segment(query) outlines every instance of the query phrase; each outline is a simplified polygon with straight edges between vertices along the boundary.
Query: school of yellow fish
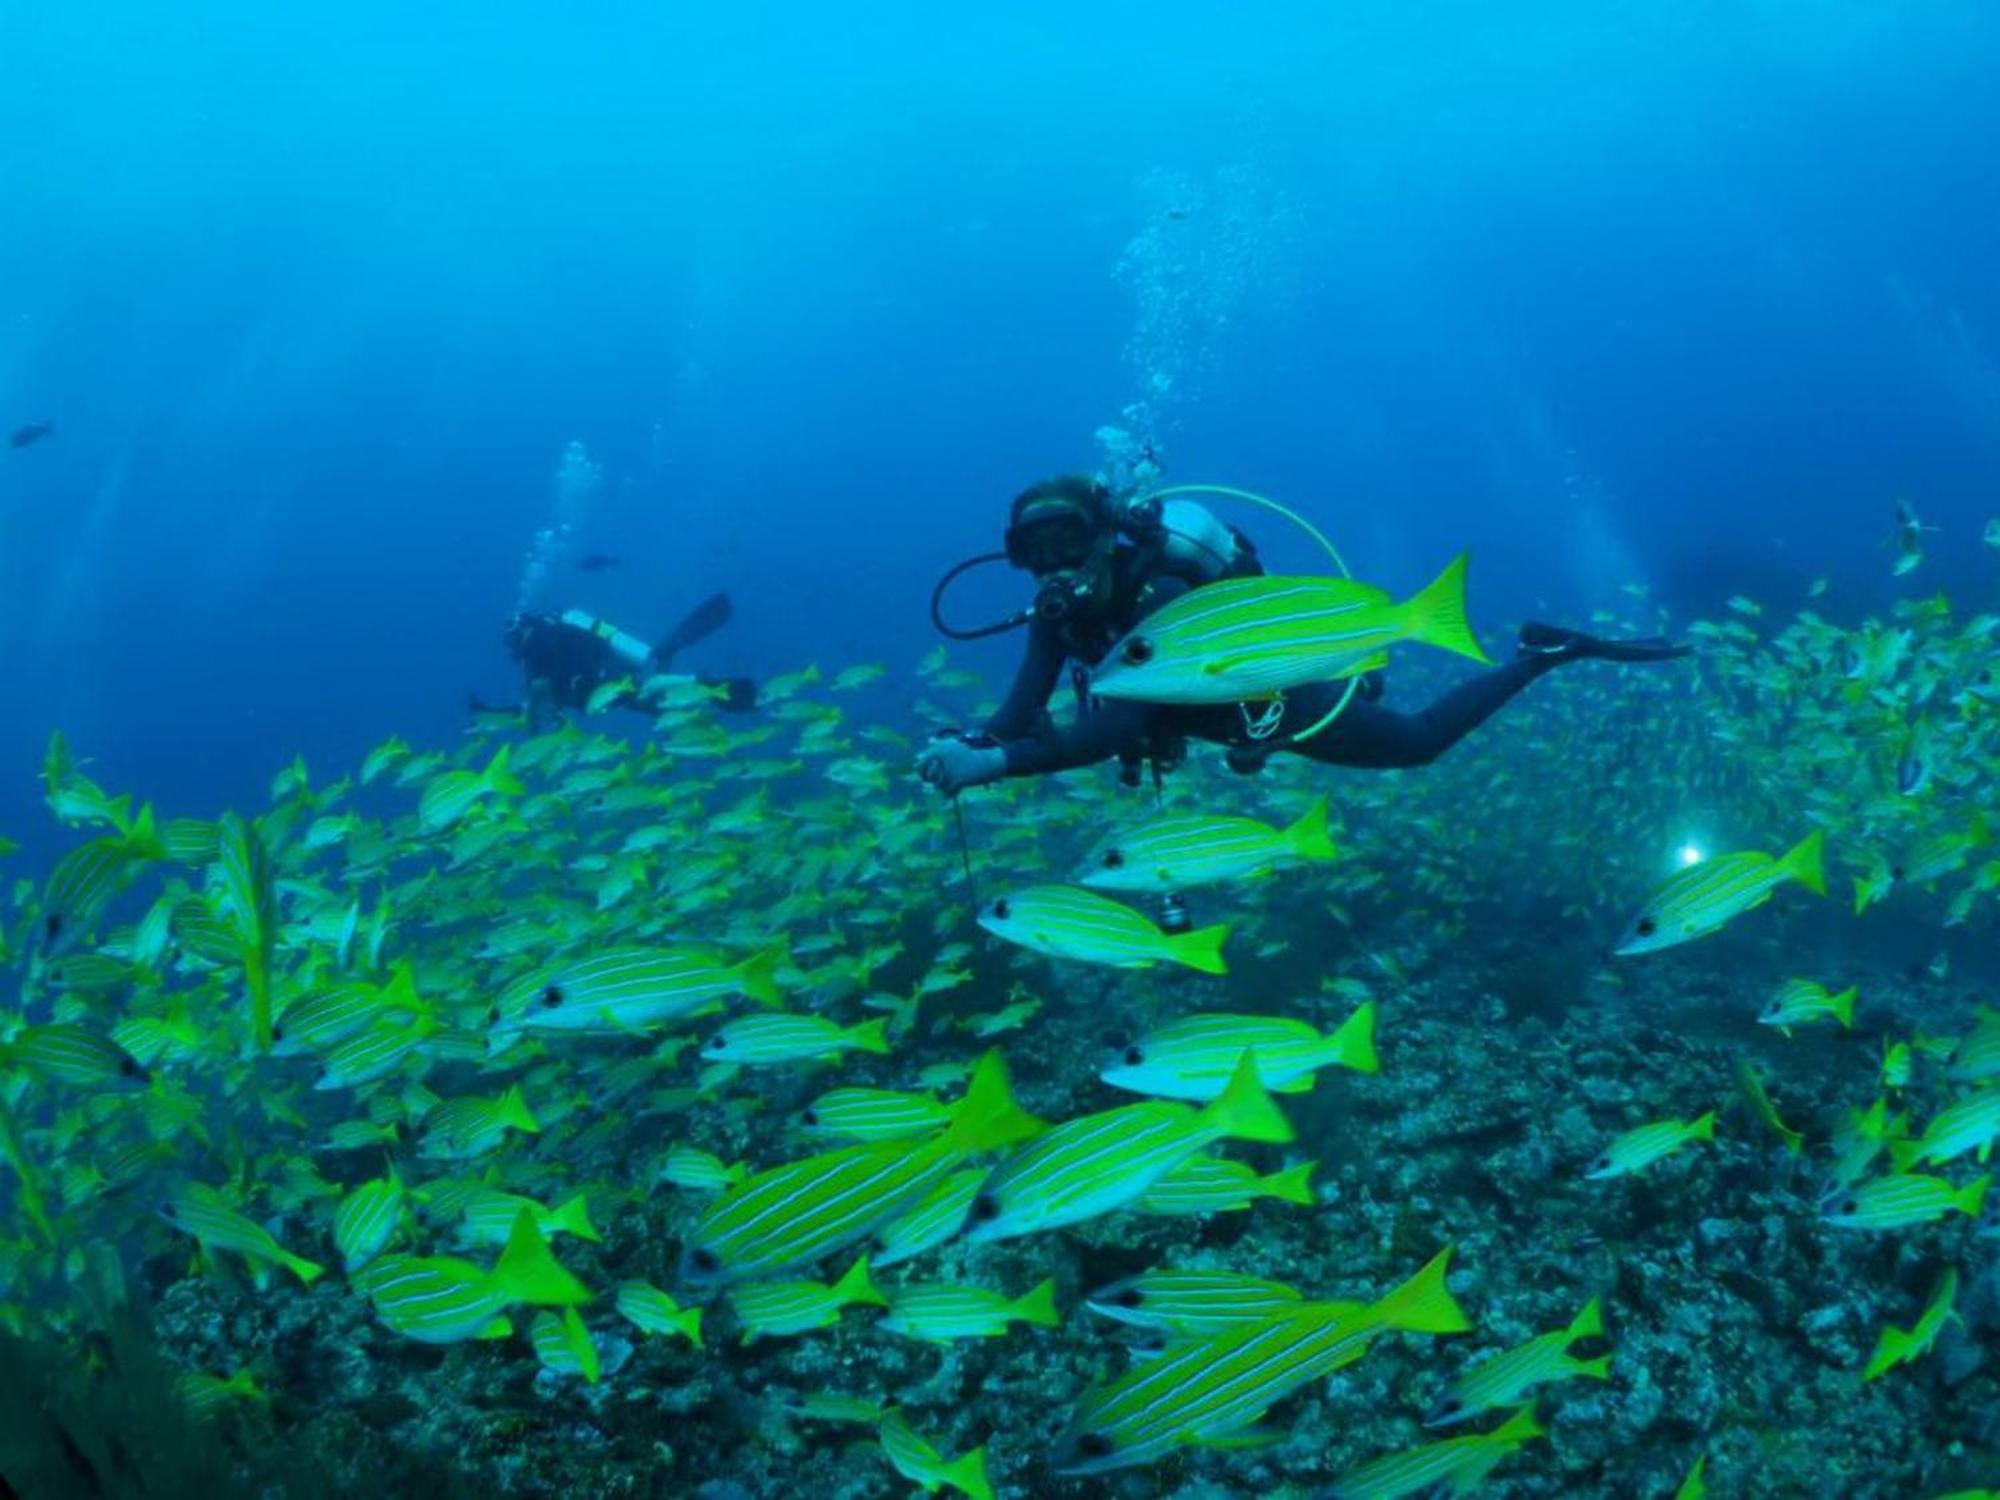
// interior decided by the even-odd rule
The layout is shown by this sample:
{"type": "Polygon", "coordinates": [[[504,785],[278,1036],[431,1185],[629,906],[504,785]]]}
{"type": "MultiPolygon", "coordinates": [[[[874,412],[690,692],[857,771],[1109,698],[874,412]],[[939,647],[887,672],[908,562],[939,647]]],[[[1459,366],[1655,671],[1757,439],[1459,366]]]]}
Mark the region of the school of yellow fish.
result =
{"type": "MultiPolygon", "coordinates": [[[[1155,793],[1087,772],[940,801],[906,772],[922,738],[861,711],[906,681],[904,723],[975,720],[983,684],[933,651],[907,681],[869,666],[766,683],[757,720],[719,719],[696,685],[667,691],[651,733],[625,739],[592,717],[531,738],[489,719],[450,752],[388,742],[334,780],[294,762],[256,815],[182,818],[103,790],[58,734],[45,762],[46,801],[76,841],[45,878],[17,878],[0,944],[19,985],[0,1014],[0,1328],[82,1340],[89,1317],[72,1295],[106,1244],[281,1297],[356,1298],[394,1334],[431,1345],[487,1344],[576,1382],[615,1381],[610,1340],[671,1339],[672,1361],[726,1361],[750,1341],[814,1340],[845,1319],[886,1340],[1036,1339],[1081,1320],[1102,1332],[1096,1373],[1039,1420],[1061,1435],[1034,1452],[941,1442],[946,1415],[903,1409],[897,1390],[808,1391],[787,1418],[860,1425],[892,1469],[927,1492],[1024,1493],[1181,1454],[1222,1480],[1285,1430],[1287,1398],[1363,1357],[1378,1338],[1473,1333],[1481,1309],[1448,1287],[1453,1249],[1437,1240],[1387,1285],[1291,1286],[1281,1264],[1155,1268],[1108,1286],[1079,1285],[1066,1236],[1145,1248],[1148,1223],[1226,1214],[1303,1215],[1337,1241],[1344,1207],[1320,1200],[1293,1101],[1384,1070],[1404,977],[1506,921],[1603,955],[1593,981],[1613,993],[1658,950],[1780,921],[1786,938],[1738,957],[1743,1016],[1781,1030],[1865,1025],[1871,996],[1838,969],[1844,924],[1894,922],[1925,935],[1928,982],[1996,946],[2000,853],[1987,812],[2000,767],[2000,616],[1964,617],[1935,597],[1845,625],[1745,599],[1688,632],[1701,651],[1685,671],[1566,674],[1434,768],[1386,776],[1287,763],[1238,779],[1199,755],[1155,793]],[[940,1280],[924,1258],[999,1244],[973,1281],[940,1280]],[[1161,927],[1152,896],[1183,892],[1201,917],[1190,932],[1161,927]],[[1128,1034],[1098,1057],[1108,1017],[1128,1034]]],[[[1821,1114],[1787,1123],[1752,1069],[1747,1127],[1725,1079],[1711,1098],[1660,1098],[1572,1171],[1593,1180],[1676,1170],[1666,1159],[1734,1132],[1770,1163],[1802,1155],[1827,1187],[1818,1212],[1837,1230],[1908,1237],[1935,1258],[1937,1294],[1852,1379],[1910,1378],[1951,1318],[1957,1286],[2000,1241],[1948,1231],[1980,1220],[2000,1111],[2000,1016],[1967,998],[1933,1029],[1851,1052],[1846,1076],[1788,1080],[1821,1114]]],[[[1343,1498],[1470,1490],[1498,1465],[1533,1466],[1558,1381],[1617,1382],[1619,1326],[1661,1314],[1576,1287],[1572,1322],[1462,1364],[1431,1425],[1475,1425],[1320,1476],[1343,1498]]],[[[189,1369],[184,1394],[201,1411],[259,1399],[273,1372],[189,1369]]],[[[1751,1493],[1693,1446],[1679,1494],[1751,1493]]],[[[1426,670],[1399,647],[1394,680],[1426,670]]]]}

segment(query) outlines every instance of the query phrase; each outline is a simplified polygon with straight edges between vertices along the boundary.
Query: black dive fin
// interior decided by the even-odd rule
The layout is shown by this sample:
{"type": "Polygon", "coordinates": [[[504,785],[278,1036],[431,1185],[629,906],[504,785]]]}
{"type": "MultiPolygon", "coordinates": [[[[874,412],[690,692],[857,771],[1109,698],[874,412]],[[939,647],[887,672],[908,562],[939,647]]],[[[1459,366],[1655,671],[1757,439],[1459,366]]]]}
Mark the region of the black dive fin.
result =
{"type": "Polygon", "coordinates": [[[727,594],[719,593],[698,604],[654,649],[654,658],[659,667],[664,669],[680,651],[705,639],[729,623],[733,616],[733,606],[727,594]]]}
{"type": "Polygon", "coordinates": [[[1660,637],[1626,640],[1607,640],[1578,631],[1530,621],[1524,624],[1520,632],[1517,654],[1599,659],[1627,662],[1644,662],[1672,659],[1689,655],[1692,648],[1660,637]]]}

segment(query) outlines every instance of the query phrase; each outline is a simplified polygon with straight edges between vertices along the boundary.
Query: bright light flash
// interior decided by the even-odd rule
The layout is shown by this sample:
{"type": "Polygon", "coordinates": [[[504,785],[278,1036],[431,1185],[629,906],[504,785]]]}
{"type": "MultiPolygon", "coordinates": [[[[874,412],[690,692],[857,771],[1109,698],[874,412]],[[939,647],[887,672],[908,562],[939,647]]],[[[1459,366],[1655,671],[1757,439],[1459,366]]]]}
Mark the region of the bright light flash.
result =
{"type": "Polygon", "coordinates": [[[1683,868],[1690,867],[1703,861],[1706,857],[1705,851],[1694,842],[1685,842],[1677,851],[1677,862],[1683,868]]]}

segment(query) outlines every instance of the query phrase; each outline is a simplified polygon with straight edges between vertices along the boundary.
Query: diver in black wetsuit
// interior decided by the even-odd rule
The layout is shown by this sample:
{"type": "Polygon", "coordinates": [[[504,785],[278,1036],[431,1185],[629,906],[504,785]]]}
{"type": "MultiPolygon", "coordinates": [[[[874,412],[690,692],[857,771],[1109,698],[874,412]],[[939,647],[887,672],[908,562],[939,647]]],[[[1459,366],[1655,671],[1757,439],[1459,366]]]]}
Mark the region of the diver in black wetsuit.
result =
{"type": "Polygon", "coordinates": [[[1120,757],[1134,777],[1142,760],[1171,763],[1187,737],[1227,744],[1232,769],[1254,772],[1278,748],[1322,762],[1367,769],[1426,765],[1457,743],[1532,681],[1564,662],[1587,659],[1654,661],[1685,655],[1688,648],[1657,639],[1619,643],[1533,622],[1522,627],[1516,658],[1453,688],[1423,710],[1404,714],[1381,705],[1381,673],[1366,675],[1351,700],[1327,728],[1299,744],[1285,739],[1325,716],[1347,688],[1344,682],[1317,683],[1286,693],[1276,734],[1253,739],[1244,713],[1235,706],[1168,706],[1088,697],[1086,672],[1141,619],[1189,589],[1224,578],[1259,575],[1263,571],[1250,540],[1197,506],[1177,501],[1168,515],[1154,501],[1135,514],[1093,480],[1072,476],[1037,484],[1014,500],[1005,559],[1034,574],[1040,587],[1028,624],[1028,648],[1010,693],[981,733],[940,735],[918,757],[921,776],[948,794],[1006,777],[1039,775],[1120,757]],[[1073,724],[1057,728],[1046,711],[1066,665],[1071,665],[1081,710],[1073,724]]]}
{"type": "MultiPolygon", "coordinates": [[[[526,681],[525,711],[531,724],[540,728],[559,710],[582,711],[600,686],[629,676],[642,686],[648,679],[668,674],[676,654],[719,630],[734,614],[728,596],[718,594],[700,604],[658,644],[650,647],[600,619],[573,609],[558,615],[518,614],[510,620],[503,640],[522,667],[526,681]]],[[[704,687],[721,689],[716,706],[729,711],[746,712],[756,708],[757,686],[748,678],[697,675],[692,679],[704,687]]],[[[611,706],[653,713],[657,707],[642,691],[628,690],[613,700],[611,706]]],[[[473,712],[521,712],[521,708],[494,708],[473,698],[473,712]]]]}

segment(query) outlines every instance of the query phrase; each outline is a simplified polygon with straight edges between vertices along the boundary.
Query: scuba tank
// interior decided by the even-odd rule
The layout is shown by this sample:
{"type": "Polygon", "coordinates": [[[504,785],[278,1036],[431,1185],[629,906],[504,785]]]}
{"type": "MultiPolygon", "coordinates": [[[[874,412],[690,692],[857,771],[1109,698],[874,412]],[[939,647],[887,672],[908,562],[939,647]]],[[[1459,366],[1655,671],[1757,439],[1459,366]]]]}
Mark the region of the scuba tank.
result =
{"type": "Polygon", "coordinates": [[[653,649],[644,642],[623,632],[604,620],[580,610],[565,610],[561,617],[562,624],[587,632],[605,641],[615,655],[634,670],[646,668],[653,658],[653,649]]]}

